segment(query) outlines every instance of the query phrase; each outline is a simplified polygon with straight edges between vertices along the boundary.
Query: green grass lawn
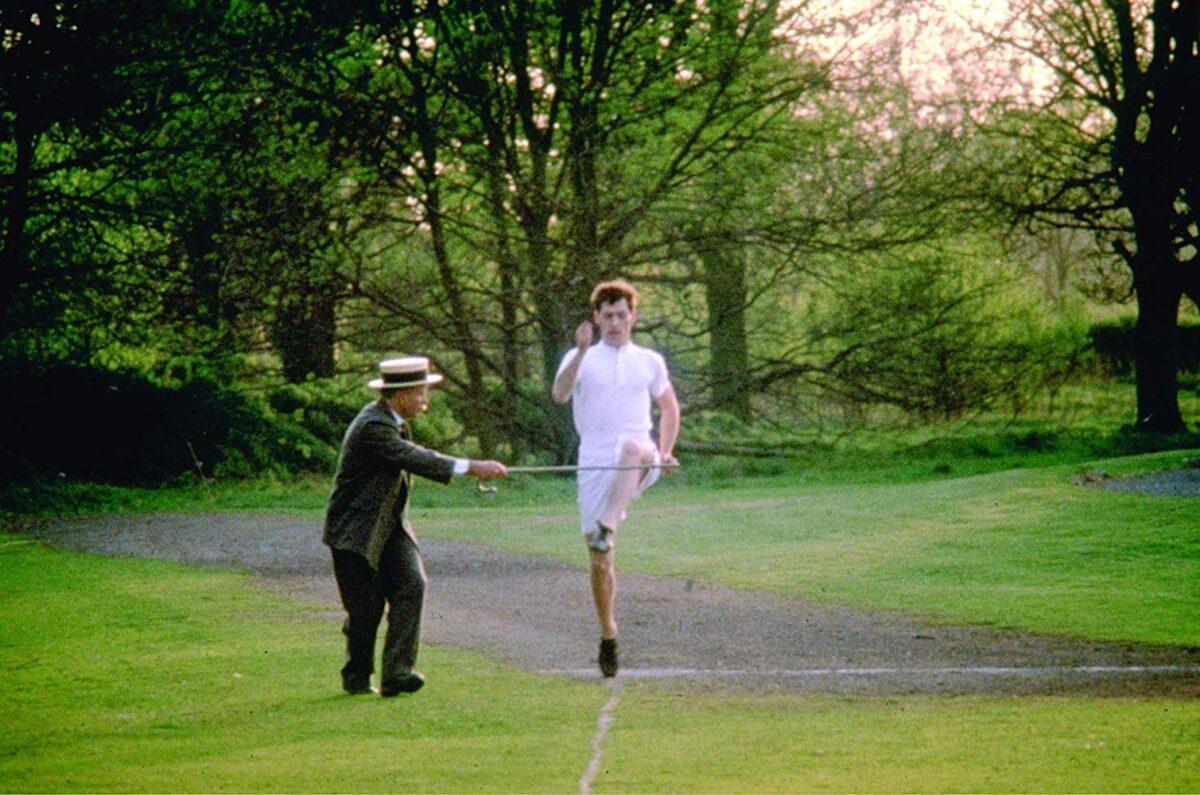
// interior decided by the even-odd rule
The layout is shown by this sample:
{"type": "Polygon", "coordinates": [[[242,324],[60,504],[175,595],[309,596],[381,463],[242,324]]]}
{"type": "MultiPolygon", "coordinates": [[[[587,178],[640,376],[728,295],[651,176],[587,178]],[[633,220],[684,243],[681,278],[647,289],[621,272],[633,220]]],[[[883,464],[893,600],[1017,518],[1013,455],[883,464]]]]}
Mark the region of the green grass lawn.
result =
{"type": "Polygon", "coordinates": [[[0,791],[571,791],[590,757],[588,744],[604,691],[583,684],[519,672],[480,656],[436,648],[424,648],[421,662],[430,684],[414,698],[345,697],[340,691],[341,639],[338,623],[322,617],[317,610],[258,593],[241,574],[188,569],[159,562],[91,557],[54,550],[0,533],[0,670],[5,685],[0,699],[0,791]]]}
{"type": "Polygon", "coordinates": [[[607,746],[604,773],[596,779],[595,791],[770,792],[1194,792],[1200,789],[1200,705],[1186,701],[1075,698],[812,698],[681,696],[647,687],[626,690],[607,746]]]}
{"type": "MultiPolygon", "coordinates": [[[[431,683],[417,695],[390,700],[343,696],[337,687],[341,636],[323,611],[253,590],[247,576],[149,561],[93,557],[53,550],[11,534],[0,534],[0,714],[0,791],[505,791],[574,791],[588,761],[597,712],[609,693],[604,686],[518,672],[479,655],[426,646],[421,661],[431,683]]],[[[627,685],[609,732],[595,791],[1194,791],[1200,788],[1200,703],[1160,699],[765,697],[677,694],[666,687],[627,685]]]]}

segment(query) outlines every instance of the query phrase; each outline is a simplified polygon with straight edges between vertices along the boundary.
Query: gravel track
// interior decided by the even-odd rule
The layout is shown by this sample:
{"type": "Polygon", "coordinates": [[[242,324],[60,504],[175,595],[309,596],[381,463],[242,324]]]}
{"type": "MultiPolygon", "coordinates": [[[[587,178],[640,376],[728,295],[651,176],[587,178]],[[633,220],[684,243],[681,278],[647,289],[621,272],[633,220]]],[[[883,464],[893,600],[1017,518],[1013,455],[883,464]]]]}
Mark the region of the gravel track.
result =
{"type": "Polygon", "coordinates": [[[1133,492],[1161,496],[1200,497],[1200,466],[1181,469],[1157,472],[1142,475],[1114,478],[1105,478],[1097,484],[1102,488],[1116,491],[1133,492]]]}
{"type": "MultiPolygon", "coordinates": [[[[621,622],[622,676],[641,677],[674,690],[869,694],[1051,694],[1200,696],[1200,648],[1093,642],[1076,638],[974,627],[938,625],[905,615],[840,607],[670,578],[619,572],[618,618],[621,622]],[[1130,671],[1135,666],[1173,667],[1177,670],[1130,671]]],[[[430,580],[423,633],[425,641],[480,651],[526,669],[592,678],[597,640],[582,544],[577,565],[498,550],[487,545],[431,539],[420,542],[430,580]]],[[[26,529],[37,538],[68,549],[106,555],[160,558],[196,565],[252,570],[263,587],[328,607],[331,623],[342,618],[327,549],[320,542],[320,522],[294,514],[227,513],[123,515],[49,520],[26,529]]],[[[330,643],[340,643],[340,636],[331,625],[330,643]]]]}

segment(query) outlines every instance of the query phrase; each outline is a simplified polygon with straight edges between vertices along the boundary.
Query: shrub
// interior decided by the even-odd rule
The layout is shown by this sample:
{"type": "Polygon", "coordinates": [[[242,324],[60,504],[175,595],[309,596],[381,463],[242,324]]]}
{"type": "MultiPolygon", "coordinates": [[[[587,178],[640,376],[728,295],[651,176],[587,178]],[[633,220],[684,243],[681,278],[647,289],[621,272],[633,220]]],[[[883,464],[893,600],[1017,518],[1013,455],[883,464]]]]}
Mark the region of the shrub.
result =
{"type": "Polygon", "coordinates": [[[872,268],[845,281],[829,304],[818,311],[813,334],[825,344],[829,362],[820,375],[824,388],[839,400],[851,403],[895,406],[922,419],[951,419],[973,412],[1004,407],[1019,412],[1038,391],[1060,385],[1076,367],[1085,346],[1082,326],[1069,316],[1062,320],[1048,320],[1044,308],[989,263],[959,262],[937,255],[872,268]]]}
{"type": "Polygon", "coordinates": [[[0,421],[4,447],[0,474],[8,480],[27,480],[59,473],[75,479],[130,485],[158,484],[189,472],[241,476],[269,472],[330,471],[336,461],[336,447],[291,418],[273,411],[267,401],[207,379],[198,378],[177,386],[163,386],[134,371],[61,365],[40,371],[8,372],[0,382],[9,399],[10,409],[0,421]]]}
{"type": "Polygon", "coordinates": [[[278,416],[287,418],[319,439],[326,444],[337,448],[347,427],[370,396],[356,383],[349,388],[329,379],[316,379],[298,384],[285,384],[267,391],[267,401],[271,408],[278,416]]]}

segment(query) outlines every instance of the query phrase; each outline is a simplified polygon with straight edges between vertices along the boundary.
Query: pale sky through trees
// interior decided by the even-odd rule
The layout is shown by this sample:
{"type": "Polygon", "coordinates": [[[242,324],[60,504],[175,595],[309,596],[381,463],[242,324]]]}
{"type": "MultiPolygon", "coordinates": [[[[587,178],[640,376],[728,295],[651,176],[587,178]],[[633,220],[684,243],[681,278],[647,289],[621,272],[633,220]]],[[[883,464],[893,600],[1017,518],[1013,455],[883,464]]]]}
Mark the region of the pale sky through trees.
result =
{"type": "Polygon", "coordinates": [[[888,69],[910,89],[915,101],[936,104],[964,99],[991,100],[1002,98],[1017,100],[1043,98],[1053,79],[1051,72],[1034,58],[1009,47],[997,47],[987,36],[999,34],[1010,21],[1011,10],[1008,0],[817,0],[796,6],[800,14],[794,25],[797,31],[820,30],[824,35],[809,38],[802,48],[835,61],[850,73],[863,68],[888,69]],[[828,20],[846,20],[842,25],[828,20]]]}

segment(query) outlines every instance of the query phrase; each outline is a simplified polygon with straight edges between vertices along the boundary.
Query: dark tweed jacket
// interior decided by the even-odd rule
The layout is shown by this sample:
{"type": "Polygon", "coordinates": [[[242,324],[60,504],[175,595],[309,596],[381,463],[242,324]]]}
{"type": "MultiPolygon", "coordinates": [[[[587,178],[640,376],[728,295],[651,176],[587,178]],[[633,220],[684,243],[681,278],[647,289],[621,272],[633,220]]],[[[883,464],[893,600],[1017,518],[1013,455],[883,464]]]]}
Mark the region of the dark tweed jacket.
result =
{"type": "Polygon", "coordinates": [[[330,547],[362,554],[377,570],[384,545],[398,526],[416,543],[416,538],[408,517],[408,503],[412,485],[411,474],[444,483],[450,482],[453,472],[453,459],[420,446],[402,437],[399,426],[386,403],[381,399],[364,406],[347,430],[343,441],[333,488],[326,515],[323,540],[330,547]]]}

